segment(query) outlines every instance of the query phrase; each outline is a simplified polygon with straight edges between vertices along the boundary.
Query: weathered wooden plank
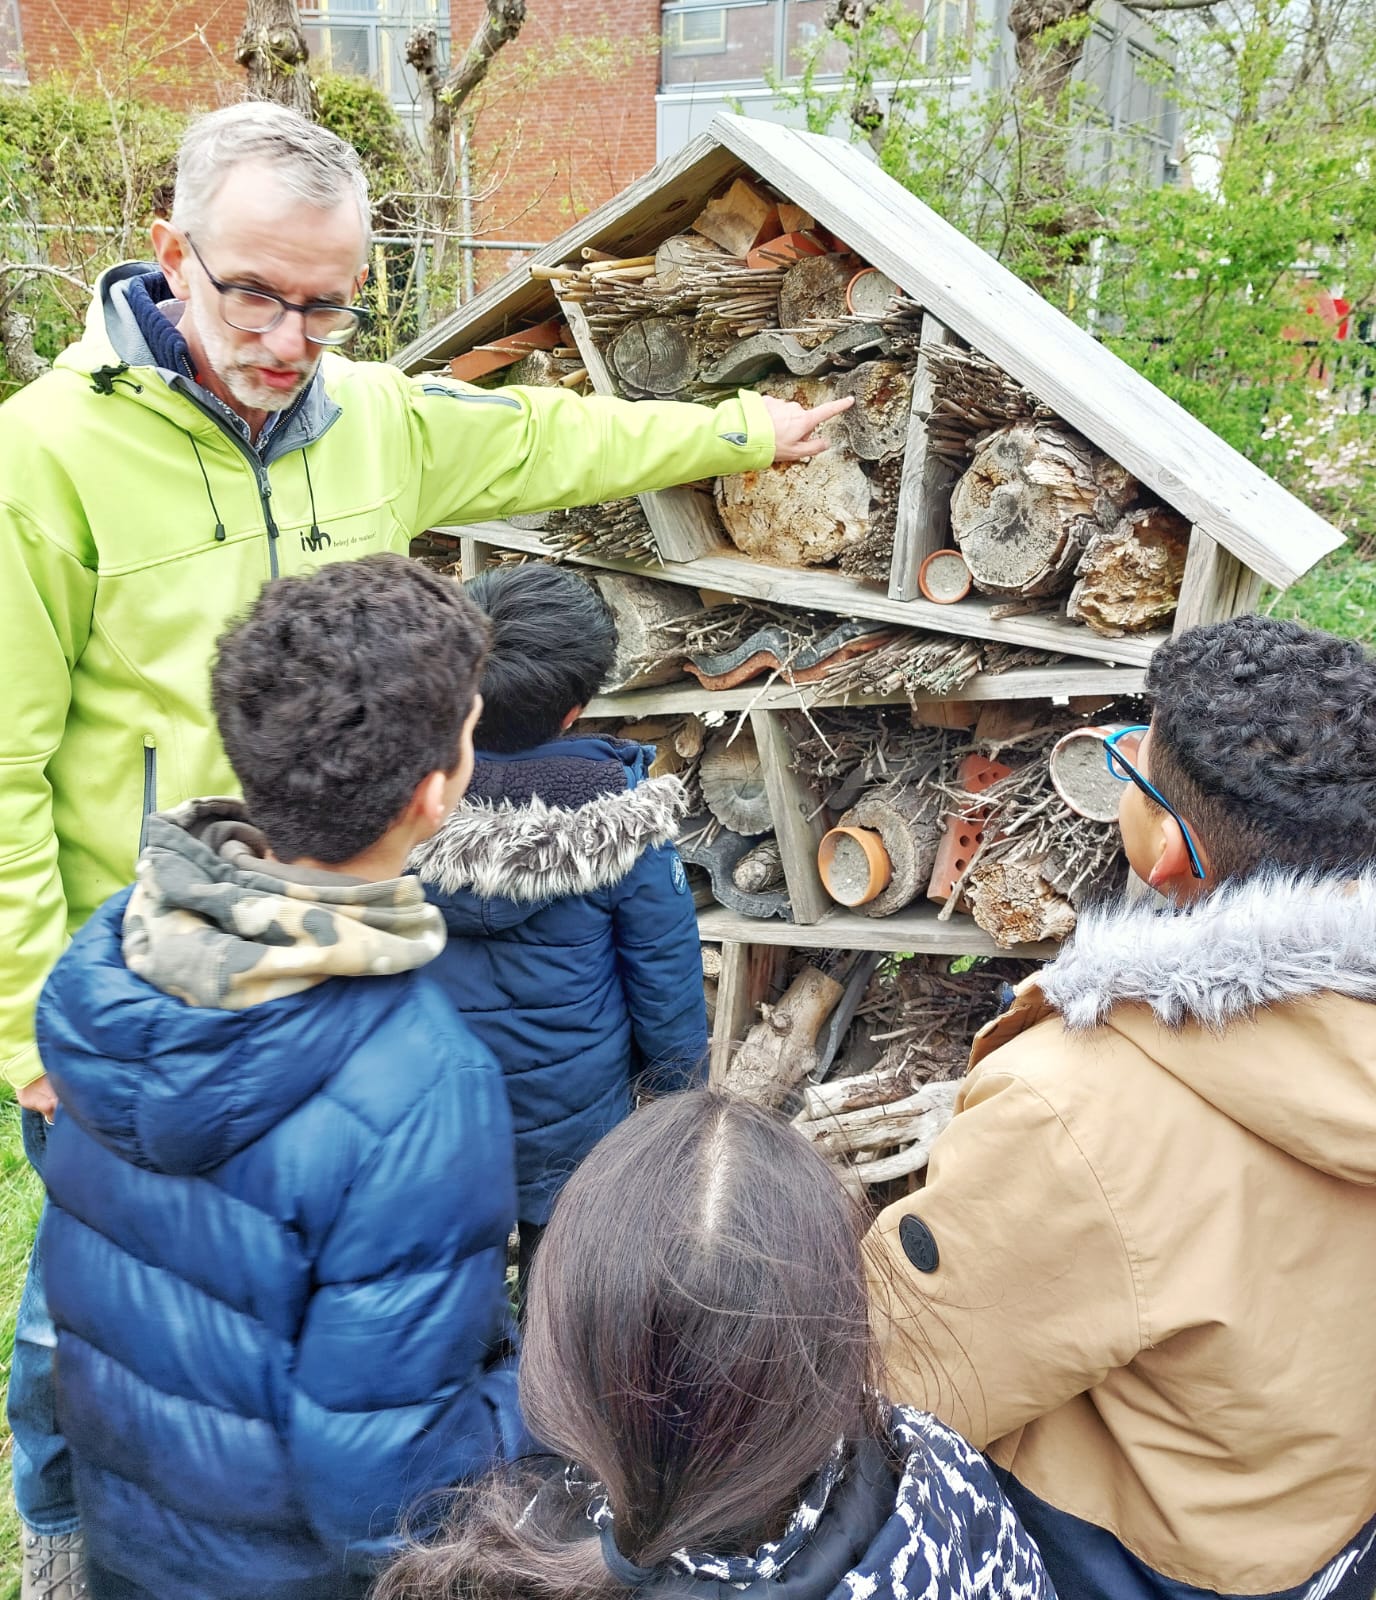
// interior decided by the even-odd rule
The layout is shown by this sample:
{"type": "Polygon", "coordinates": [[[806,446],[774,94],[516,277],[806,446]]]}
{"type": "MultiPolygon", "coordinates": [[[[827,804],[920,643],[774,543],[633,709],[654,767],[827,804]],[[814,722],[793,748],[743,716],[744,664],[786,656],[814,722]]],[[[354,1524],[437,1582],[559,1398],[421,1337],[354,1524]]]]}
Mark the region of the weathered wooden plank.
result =
{"type": "Polygon", "coordinates": [[[1017,956],[1040,959],[1053,957],[1059,947],[1049,942],[1003,950],[968,917],[957,915],[944,922],[938,920],[938,908],[933,902],[916,903],[886,918],[870,918],[837,907],[814,924],[791,924],[745,918],[718,906],[707,907],[699,913],[699,935],[705,942],[748,939],[792,948],[877,951],[945,955],[963,954],[1017,956]]]}
{"type": "Polygon", "coordinates": [[[817,867],[817,849],[826,827],[825,815],[820,811],[818,797],[791,765],[792,744],[781,712],[757,709],[749,714],[763,769],[775,835],[779,843],[795,925],[816,923],[834,904],[822,884],[817,867]]]}
{"type": "MultiPolygon", "coordinates": [[[[874,619],[945,634],[1005,641],[1109,663],[1144,666],[1165,634],[1153,633],[1114,639],[1103,638],[1058,616],[1042,614],[992,619],[989,600],[972,596],[954,605],[938,605],[924,600],[896,601],[863,580],[830,570],[777,567],[754,561],[734,550],[686,563],[673,563],[652,570],[649,575],[673,582],[800,608],[813,608],[846,617],[874,619]]],[[[490,522],[437,531],[482,537],[507,548],[548,556],[540,532],[515,528],[506,522],[490,522]]],[[[644,573],[646,569],[636,564],[574,554],[563,559],[613,570],[644,573]]]]}
{"type": "Polygon", "coordinates": [[[466,582],[475,577],[492,563],[495,546],[477,538],[463,537],[460,544],[461,577],[466,582]]]}
{"type": "MultiPolygon", "coordinates": [[[[905,694],[828,696],[822,684],[796,688],[780,682],[767,688],[758,682],[731,689],[708,690],[686,679],[684,683],[595,697],[586,707],[586,716],[639,718],[662,715],[845,705],[854,706],[908,704],[905,694]],[[807,694],[807,687],[824,692],[807,694]]],[[[1001,674],[978,674],[952,697],[918,696],[918,702],[938,704],[946,698],[985,703],[1017,702],[1042,699],[1063,701],[1082,696],[1139,694],[1146,674],[1140,667],[1103,666],[1087,661],[1071,661],[1055,667],[1020,668],[1001,674]]]]}
{"type": "MultiPolygon", "coordinates": [[[[637,497],[652,530],[661,560],[682,562],[711,554],[726,544],[710,497],[690,488],[683,487],[641,494],[637,497]]],[[[593,338],[585,311],[571,302],[564,307],[565,318],[596,393],[614,397],[620,393],[603,355],[593,338]]]]}
{"type": "Polygon", "coordinates": [[[1341,534],[880,170],[854,146],[759,120],[719,114],[709,132],[901,286],[932,314],[1000,366],[1238,558],[1278,586],[1290,583],[1343,540],[1341,534]]]}
{"type": "Polygon", "coordinates": [[[705,200],[745,171],[741,162],[710,135],[702,135],[547,245],[484,292],[420,336],[392,359],[405,372],[433,371],[453,355],[552,315],[559,308],[548,283],[531,280],[530,265],[553,266],[576,256],[583,246],[604,248],[626,256],[645,254],[670,234],[687,228],[705,200]]]}
{"type": "MultiPolygon", "coordinates": [[[[774,998],[786,959],[786,945],[732,939],[723,941],[721,974],[718,979],[717,998],[710,1050],[709,1084],[719,1085],[736,1048],[757,1018],[758,1005],[774,998]]],[[[748,936],[759,924],[747,918],[738,918],[748,936]]]]}
{"type": "Polygon", "coordinates": [[[1198,527],[1192,533],[1173,630],[1175,635],[1192,626],[1205,622],[1224,619],[1254,609],[1260,593],[1262,579],[1225,548],[1198,527]]]}
{"type": "MultiPolygon", "coordinates": [[[[909,424],[896,517],[894,544],[888,593],[894,599],[907,601],[920,597],[918,574],[924,558],[949,543],[951,492],[957,476],[953,468],[928,448],[928,424],[934,399],[934,380],[926,355],[920,353],[913,383],[909,424]]],[[[922,325],[922,345],[957,343],[956,335],[935,317],[924,313],[922,325]]]]}

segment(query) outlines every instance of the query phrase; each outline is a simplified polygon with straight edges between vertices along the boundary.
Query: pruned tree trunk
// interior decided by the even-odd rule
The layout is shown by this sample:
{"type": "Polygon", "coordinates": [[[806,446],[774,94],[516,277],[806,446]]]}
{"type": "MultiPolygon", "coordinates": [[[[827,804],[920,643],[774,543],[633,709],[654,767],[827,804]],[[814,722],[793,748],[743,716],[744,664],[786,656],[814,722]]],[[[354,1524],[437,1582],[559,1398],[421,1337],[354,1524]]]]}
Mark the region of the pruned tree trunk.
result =
{"type": "Polygon", "coordinates": [[[314,121],[316,106],[308,66],[309,52],[295,0],[248,0],[246,20],[235,50],[235,59],[247,74],[247,99],[277,102],[314,121]]]}
{"type": "Polygon", "coordinates": [[[486,9],[465,52],[445,74],[440,65],[440,41],[436,29],[428,25],[415,30],[405,42],[406,61],[419,75],[426,148],[432,185],[431,222],[439,230],[453,226],[456,198],[455,117],[485,78],[497,53],[518,36],[526,16],[526,0],[486,0],[486,9]]]}
{"type": "Polygon", "coordinates": [[[6,307],[0,310],[0,350],[10,374],[20,383],[31,382],[49,369],[50,361],[38,354],[34,346],[35,326],[32,318],[17,310],[6,307]]]}
{"type": "Polygon", "coordinates": [[[968,565],[975,585],[985,593],[1013,597],[1039,597],[1057,594],[1070,586],[1077,562],[1093,534],[1114,524],[1139,491],[1136,480],[1079,434],[1061,424],[1041,421],[1014,425],[994,432],[981,443],[969,467],[955,486],[951,507],[952,533],[968,565]]]}
{"type": "Polygon", "coordinates": [[[816,1063],[816,1043],[819,1032],[844,993],[841,983],[812,966],[805,967],[775,1006],[762,1007],[763,1020],[752,1027],[726,1069],[722,1085],[726,1090],[762,1106],[773,1108],[783,1105],[797,1085],[812,1071],[816,1063]]]}

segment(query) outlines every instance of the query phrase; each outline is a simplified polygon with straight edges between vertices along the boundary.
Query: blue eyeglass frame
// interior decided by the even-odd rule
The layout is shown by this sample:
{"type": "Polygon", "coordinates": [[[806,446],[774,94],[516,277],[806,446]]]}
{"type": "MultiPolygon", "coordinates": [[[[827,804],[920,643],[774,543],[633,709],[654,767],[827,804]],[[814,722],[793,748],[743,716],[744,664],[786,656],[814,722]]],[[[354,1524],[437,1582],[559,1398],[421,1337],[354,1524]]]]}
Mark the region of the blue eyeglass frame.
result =
{"type": "Polygon", "coordinates": [[[1150,725],[1132,725],[1118,730],[1104,739],[1107,770],[1112,777],[1121,782],[1131,782],[1173,818],[1181,830],[1189,854],[1192,876],[1203,881],[1207,876],[1192,838],[1189,827],[1179,813],[1141,772],[1117,747],[1118,741],[1134,734],[1146,734],[1150,725]]]}

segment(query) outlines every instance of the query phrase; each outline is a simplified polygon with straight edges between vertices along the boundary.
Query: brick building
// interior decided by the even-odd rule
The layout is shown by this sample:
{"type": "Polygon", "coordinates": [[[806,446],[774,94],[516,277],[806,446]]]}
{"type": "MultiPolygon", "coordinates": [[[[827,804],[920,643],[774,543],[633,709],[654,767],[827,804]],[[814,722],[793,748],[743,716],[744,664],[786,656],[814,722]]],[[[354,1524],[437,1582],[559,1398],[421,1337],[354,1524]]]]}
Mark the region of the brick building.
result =
{"type": "MultiPolygon", "coordinates": [[[[803,51],[823,34],[827,0],[530,0],[525,29],[494,65],[461,167],[469,226],[487,239],[539,243],[567,227],[576,215],[604,201],[702,130],[717,111],[739,105],[751,115],[787,121],[769,81],[797,76],[803,51]]],[[[36,79],[72,58],[79,39],[89,44],[119,28],[138,45],[141,90],[189,107],[237,97],[242,81],[232,50],[244,18],[244,0],[145,0],[72,0],[0,0],[0,75],[36,79]]],[[[430,22],[462,49],[482,12],[484,0],[310,0],[300,6],[314,58],[337,71],[358,72],[381,84],[403,115],[415,117],[416,85],[403,57],[407,33],[430,22]]],[[[1166,179],[1174,136],[1155,34],[1113,0],[1105,0],[1081,69],[1095,91],[1098,125],[1117,134],[1132,132],[1147,182],[1166,179]]],[[[1008,51],[971,69],[972,91],[997,82],[1010,70],[1009,0],[910,0],[930,7],[923,49],[984,26],[1008,51]]],[[[490,270],[506,264],[498,251],[483,262],[490,270]]]]}

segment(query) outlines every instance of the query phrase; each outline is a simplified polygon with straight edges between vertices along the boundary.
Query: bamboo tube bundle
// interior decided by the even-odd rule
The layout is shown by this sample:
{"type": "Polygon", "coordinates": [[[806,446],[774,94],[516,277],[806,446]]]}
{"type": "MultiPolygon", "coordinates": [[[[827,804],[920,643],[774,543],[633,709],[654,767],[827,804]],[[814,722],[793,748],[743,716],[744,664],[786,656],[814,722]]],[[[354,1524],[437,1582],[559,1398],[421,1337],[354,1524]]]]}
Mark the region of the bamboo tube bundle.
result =
{"type": "Polygon", "coordinates": [[[988,358],[956,345],[926,344],[920,349],[933,381],[932,413],[928,425],[929,446],[936,452],[963,470],[984,434],[1017,422],[1055,418],[1052,412],[988,358]]]}
{"type": "Polygon", "coordinates": [[[653,535],[638,500],[630,498],[550,513],[543,531],[543,543],[558,559],[574,555],[657,564],[658,559],[653,535]]]}

